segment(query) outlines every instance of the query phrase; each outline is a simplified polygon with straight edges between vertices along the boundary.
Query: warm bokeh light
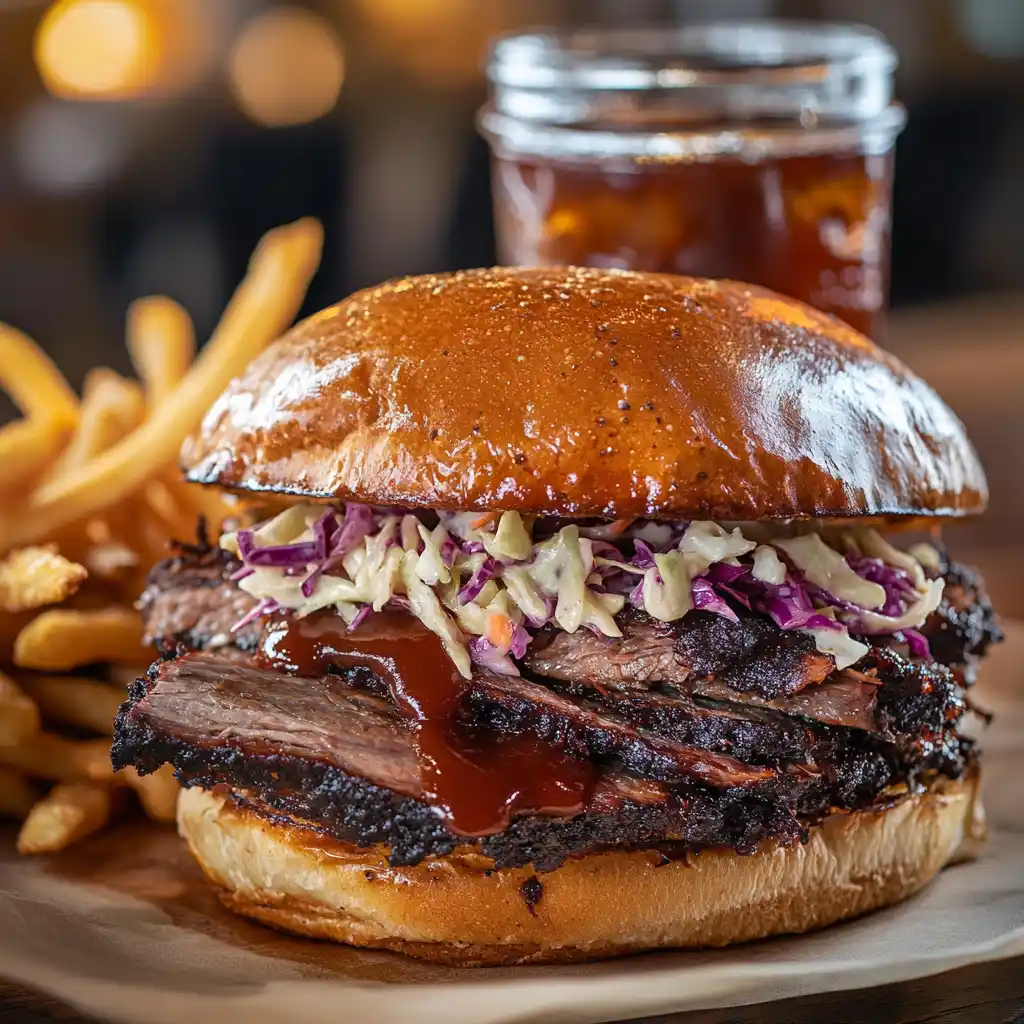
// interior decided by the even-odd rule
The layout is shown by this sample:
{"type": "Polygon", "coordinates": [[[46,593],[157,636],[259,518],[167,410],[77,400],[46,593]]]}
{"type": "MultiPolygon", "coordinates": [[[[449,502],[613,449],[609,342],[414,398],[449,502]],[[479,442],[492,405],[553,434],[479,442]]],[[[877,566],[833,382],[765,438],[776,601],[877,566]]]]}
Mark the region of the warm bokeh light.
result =
{"type": "Polygon", "coordinates": [[[55,96],[76,99],[125,99],[147,93],[157,81],[161,62],[159,29],[147,6],[135,0],[59,0],[49,8],[39,24],[35,39],[35,57],[37,66],[46,86],[55,96]]]}
{"type": "Polygon", "coordinates": [[[340,42],[329,24],[316,14],[298,7],[278,7],[258,16],[247,24],[232,50],[230,58],[230,79],[232,91],[239,105],[251,119],[265,126],[276,127],[305,123],[326,115],[336,104],[344,77],[344,60],[340,42]]]}
{"type": "MultiPolygon", "coordinates": [[[[485,3],[475,0],[356,0],[360,15],[374,31],[374,45],[398,65],[429,85],[441,88],[461,88],[478,81],[482,76],[483,57],[490,39],[534,14],[542,20],[543,15],[530,0],[489,0],[485,3]]],[[[337,0],[347,4],[351,0],[337,0]]]]}

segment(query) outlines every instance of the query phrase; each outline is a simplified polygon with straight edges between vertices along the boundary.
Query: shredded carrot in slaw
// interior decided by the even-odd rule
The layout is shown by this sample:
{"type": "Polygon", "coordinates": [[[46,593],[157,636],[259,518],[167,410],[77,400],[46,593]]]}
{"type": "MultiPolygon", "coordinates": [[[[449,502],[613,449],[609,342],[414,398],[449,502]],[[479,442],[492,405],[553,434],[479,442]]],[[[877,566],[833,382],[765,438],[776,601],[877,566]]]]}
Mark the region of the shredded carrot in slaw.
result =
{"type": "Polygon", "coordinates": [[[481,529],[490,524],[496,522],[500,517],[501,513],[496,511],[490,511],[482,514],[471,522],[472,529],[481,529]]]}
{"type": "Polygon", "coordinates": [[[608,529],[612,535],[620,535],[626,531],[635,520],[631,518],[620,519],[611,523],[608,529]]]}
{"type": "Polygon", "coordinates": [[[511,646],[515,630],[515,624],[512,619],[499,613],[490,613],[487,620],[487,639],[498,648],[507,651],[511,646]]]}

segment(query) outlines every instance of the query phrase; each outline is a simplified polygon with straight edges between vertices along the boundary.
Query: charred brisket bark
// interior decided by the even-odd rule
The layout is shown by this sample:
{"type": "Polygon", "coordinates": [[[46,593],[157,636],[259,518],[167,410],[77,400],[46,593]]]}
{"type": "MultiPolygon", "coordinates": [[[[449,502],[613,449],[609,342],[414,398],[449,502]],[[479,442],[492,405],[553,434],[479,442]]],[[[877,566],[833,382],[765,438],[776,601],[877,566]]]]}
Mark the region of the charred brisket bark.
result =
{"type": "MultiPolygon", "coordinates": [[[[195,652],[155,664],[134,686],[117,719],[113,759],[116,768],[131,764],[145,772],[170,762],[185,785],[226,786],[255,810],[313,824],[326,834],[361,845],[387,843],[393,863],[414,863],[427,855],[446,853],[465,840],[452,834],[420,797],[418,770],[411,734],[392,705],[363,686],[358,675],[305,679],[256,668],[245,658],[195,652]]],[[[617,701],[607,708],[563,695],[554,701],[541,698],[534,684],[488,677],[472,688],[463,711],[476,728],[531,732],[601,765],[600,782],[586,812],[571,819],[527,817],[476,844],[501,867],[533,863],[545,871],[576,854],[610,847],[667,846],[674,850],[725,846],[748,852],[769,837],[787,843],[806,838],[807,829],[833,808],[858,809],[879,802],[893,784],[918,785],[934,768],[924,761],[908,762],[896,747],[855,731],[800,727],[760,713],[755,724],[766,744],[758,759],[774,769],[754,784],[717,786],[676,774],[667,781],[638,778],[636,772],[659,765],[651,754],[680,741],[686,729],[739,729],[738,710],[694,707],[687,727],[685,704],[672,714],[676,738],[639,724],[646,709],[666,703],[645,697],[639,707],[617,701]]],[[[946,774],[960,774],[970,753],[942,765],[946,774]]]]}
{"type": "MultiPolygon", "coordinates": [[[[798,842],[829,810],[866,808],[940,774],[957,778],[976,754],[955,730],[967,704],[960,683],[970,682],[974,660],[1000,635],[986,597],[972,571],[949,564],[944,603],[925,626],[937,663],[912,662],[897,645],[876,647],[855,669],[840,673],[804,634],[781,631],[766,619],[739,609],[739,623],[700,611],[669,625],[637,613],[626,618],[620,641],[586,632],[541,634],[531,643],[520,680],[480,673],[466,693],[460,714],[473,730],[531,734],[599,766],[599,784],[585,812],[569,819],[528,816],[475,844],[501,867],[531,863],[545,871],[578,854],[606,848],[658,848],[672,856],[710,846],[750,852],[765,839],[798,842]]],[[[227,786],[235,799],[263,815],[297,821],[356,845],[387,844],[394,864],[411,864],[464,843],[422,799],[412,734],[394,706],[385,683],[366,668],[309,680],[258,668],[251,654],[259,639],[259,624],[231,631],[255,602],[230,578],[240,565],[220,549],[196,547],[157,567],[140,602],[149,635],[168,654],[180,645],[180,655],[158,663],[136,684],[118,717],[113,763],[151,771],[170,761],[185,785],[227,786]]]]}

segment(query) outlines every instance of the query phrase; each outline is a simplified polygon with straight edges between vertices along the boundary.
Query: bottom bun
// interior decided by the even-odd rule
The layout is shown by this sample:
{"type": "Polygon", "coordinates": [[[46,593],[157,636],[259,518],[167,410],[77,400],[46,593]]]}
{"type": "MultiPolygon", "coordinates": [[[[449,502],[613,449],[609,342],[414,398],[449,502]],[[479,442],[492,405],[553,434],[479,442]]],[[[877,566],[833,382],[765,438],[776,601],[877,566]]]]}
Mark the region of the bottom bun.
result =
{"type": "Polygon", "coordinates": [[[386,847],[360,848],[325,838],[308,828],[270,822],[208,791],[192,787],[181,794],[178,813],[179,830],[228,909],[294,934],[395,951],[448,964],[481,965],[574,961],[653,949],[721,946],[783,933],[801,933],[895,903],[921,888],[961,852],[974,830],[977,774],[957,782],[943,781],[886,809],[834,815],[812,830],[808,844],[783,847],[771,843],[752,856],[716,850],[668,862],[657,852],[603,852],[580,857],[538,877],[527,868],[491,870],[491,861],[468,848],[409,867],[389,866],[386,847]]]}

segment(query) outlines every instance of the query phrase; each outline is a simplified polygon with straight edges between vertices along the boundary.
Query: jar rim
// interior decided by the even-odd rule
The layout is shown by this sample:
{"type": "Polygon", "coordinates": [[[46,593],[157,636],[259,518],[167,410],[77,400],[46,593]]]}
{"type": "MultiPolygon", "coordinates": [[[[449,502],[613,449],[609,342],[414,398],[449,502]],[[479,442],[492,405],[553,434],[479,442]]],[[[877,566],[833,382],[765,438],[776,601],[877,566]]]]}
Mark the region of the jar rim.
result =
{"type": "Polygon", "coordinates": [[[663,131],[614,131],[535,123],[504,115],[491,104],[483,105],[477,116],[478,129],[499,156],[547,158],[565,160],[621,160],[639,163],[700,162],[723,158],[732,158],[754,163],[767,159],[851,151],[869,155],[886,153],[906,124],[906,110],[900,103],[893,103],[870,121],[811,129],[789,125],[736,127],[663,131]]]}
{"type": "Polygon", "coordinates": [[[749,121],[778,119],[847,122],[871,120],[892,104],[892,77],[898,61],[895,51],[878,31],[858,24],[787,21],[717,21],[673,27],[600,27],[566,30],[543,30],[503,37],[492,44],[487,69],[493,107],[501,113],[523,120],[554,124],[623,123],[662,118],[667,125],[720,121],[749,121]]]}
{"type": "Polygon", "coordinates": [[[668,90],[749,82],[752,75],[760,80],[816,83],[826,69],[853,68],[866,72],[890,74],[898,64],[897,53],[880,32],[862,24],[794,21],[723,20],[674,27],[642,26],[626,28],[604,27],[535,31],[504,36],[492,43],[487,68],[488,78],[496,85],[526,88],[582,87],[593,90],[642,89],[668,90]]]}

